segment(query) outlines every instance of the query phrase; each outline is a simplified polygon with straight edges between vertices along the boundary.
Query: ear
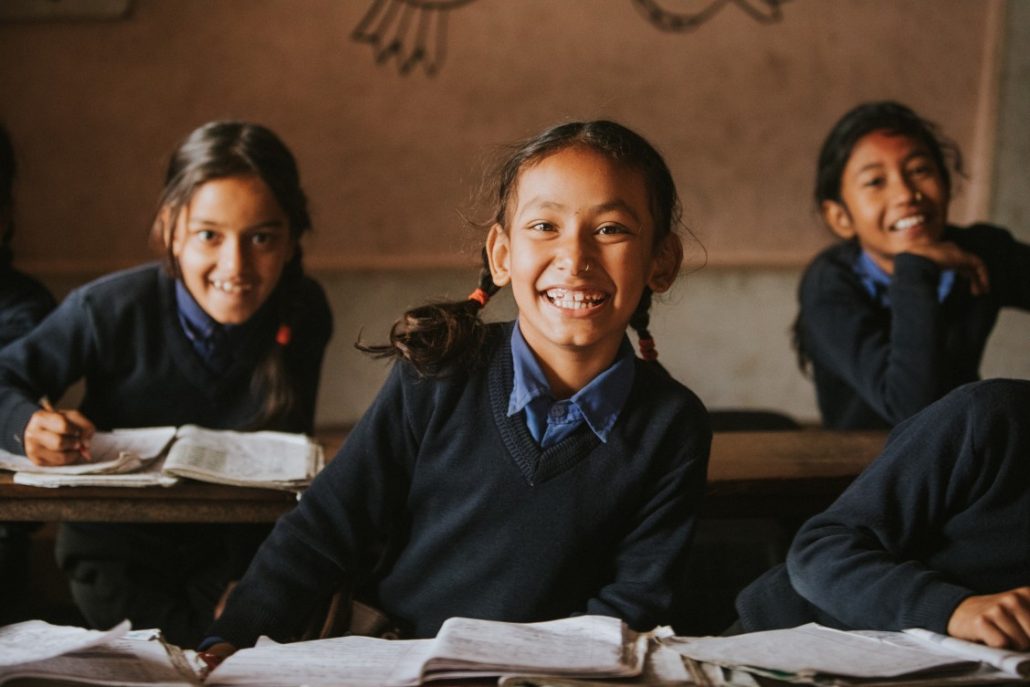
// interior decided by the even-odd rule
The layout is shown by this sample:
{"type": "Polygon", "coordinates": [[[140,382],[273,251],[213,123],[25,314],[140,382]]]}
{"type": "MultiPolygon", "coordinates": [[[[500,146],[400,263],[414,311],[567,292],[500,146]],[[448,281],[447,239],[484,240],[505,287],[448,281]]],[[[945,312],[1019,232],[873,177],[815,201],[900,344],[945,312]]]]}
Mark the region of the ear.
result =
{"type": "Polygon", "coordinates": [[[491,228],[486,241],[486,247],[492,280],[497,287],[505,287],[510,281],[510,240],[507,234],[501,226],[495,223],[491,228]]]}
{"type": "Polygon", "coordinates": [[[655,254],[652,258],[651,272],[646,283],[654,293],[662,293],[668,290],[678,275],[682,263],[683,255],[682,244],[678,235],[671,232],[665,236],[657,247],[655,254]]]}
{"type": "Polygon", "coordinates": [[[853,238],[855,234],[850,215],[847,209],[843,204],[836,201],[826,200],[822,202],[821,208],[823,219],[829,227],[836,235],[845,240],[853,238]]]}

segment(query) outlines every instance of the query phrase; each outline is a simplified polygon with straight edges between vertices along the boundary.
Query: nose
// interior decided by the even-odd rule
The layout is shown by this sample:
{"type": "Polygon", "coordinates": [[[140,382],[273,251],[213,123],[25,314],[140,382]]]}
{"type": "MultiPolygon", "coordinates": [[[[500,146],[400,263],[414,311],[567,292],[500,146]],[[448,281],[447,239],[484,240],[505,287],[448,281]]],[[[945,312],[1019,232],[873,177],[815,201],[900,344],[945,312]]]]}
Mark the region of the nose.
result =
{"type": "Polygon", "coordinates": [[[221,272],[234,275],[240,273],[246,260],[245,247],[244,242],[238,237],[229,237],[227,240],[223,241],[219,253],[218,267],[221,272]]]}
{"type": "Polygon", "coordinates": [[[578,276],[588,271],[590,266],[592,252],[589,237],[585,236],[585,232],[574,232],[562,239],[556,262],[558,268],[567,271],[573,276],[578,276]]]}
{"type": "Polygon", "coordinates": [[[898,205],[905,205],[918,202],[922,196],[917,184],[914,180],[905,175],[899,175],[894,187],[894,196],[898,205]]]}

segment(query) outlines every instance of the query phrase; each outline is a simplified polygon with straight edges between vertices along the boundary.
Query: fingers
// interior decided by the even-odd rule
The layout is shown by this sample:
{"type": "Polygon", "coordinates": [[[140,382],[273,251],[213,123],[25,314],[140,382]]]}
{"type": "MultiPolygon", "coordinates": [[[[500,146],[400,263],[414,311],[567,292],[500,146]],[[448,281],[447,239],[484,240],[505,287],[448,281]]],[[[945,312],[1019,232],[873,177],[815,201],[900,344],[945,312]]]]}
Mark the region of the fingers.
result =
{"type": "Polygon", "coordinates": [[[970,254],[970,260],[968,265],[964,272],[969,280],[971,292],[978,296],[987,294],[990,289],[989,278],[989,274],[986,266],[982,259],[978,256],[970,254]]]}
{"type": "Polygon", "coordinates": [[[1030,587],[1023,587],[997,594],[973,596],[966,599],[956,608],[948,624],[948,633],[960,638],[980,642],[998,648],[1013,648],[1023,651],[1030,650],[1030,587]]]}
{"type": "Polygon", "coordinates": [[[908,247],[907,251],[924,257],[934,262],[943,270],[954,270],[969,282],[971,294],[978,296],[987,294],[990,290],[989,275],[985,262],[977,255],[964,250],[954,243],[947,241],[933,243],[908,247]]]}
{"type": "Polygon", "coordinates": [[[64,465],[91,459],[90,441],[95,431],[94,425],[77,411],[59,412],[48,410],[40,410],[33,414],[24,432],[24,446],[27,457],[38,465],[64,465]]]}

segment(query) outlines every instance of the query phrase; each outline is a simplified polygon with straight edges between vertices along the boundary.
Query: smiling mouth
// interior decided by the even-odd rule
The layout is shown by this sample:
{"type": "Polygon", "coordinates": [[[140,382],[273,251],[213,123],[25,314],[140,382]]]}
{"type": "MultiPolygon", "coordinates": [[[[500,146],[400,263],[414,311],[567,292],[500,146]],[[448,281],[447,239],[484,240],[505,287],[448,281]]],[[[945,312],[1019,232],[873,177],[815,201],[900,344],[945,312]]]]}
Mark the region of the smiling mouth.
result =
{"type": "Polygon", "coordinates": [[[546,296],[550,303],[560,308],[573,310],[597,307],[609,299],[609,295],[598,291],[589,291],[558,288],[552,288],[545,291],[546,296]]]}
{"type": "Polygon", "coordinates": [[[902,232],[926,223],[926,216],[923,214],[917,214],[902,218],[889,227],[890,232],[902,232]]]}
{"type": "Polygon", "coordinates": [[[214,289],[229,294],[236,295],[246,293],[252,290],[252,285],[248,283],[229,280],[224,280],[212,279],[209,282],[214,289]]]}

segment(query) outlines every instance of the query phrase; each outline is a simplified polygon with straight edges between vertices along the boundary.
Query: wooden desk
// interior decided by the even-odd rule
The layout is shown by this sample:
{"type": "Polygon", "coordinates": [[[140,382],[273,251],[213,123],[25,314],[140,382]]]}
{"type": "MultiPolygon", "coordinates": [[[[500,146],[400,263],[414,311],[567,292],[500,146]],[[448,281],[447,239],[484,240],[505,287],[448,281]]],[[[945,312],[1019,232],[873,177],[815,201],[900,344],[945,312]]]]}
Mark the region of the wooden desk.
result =
{"type": "MultiPolygon", "coordinates": [[[[880,432],[851,433],[814,430],[775,432],[740,432],[716,434],[713,442],[708,488],[701,515],[712,517],[790,517],[811,515],[823,509],[881,451],[887,434],[880,432]]],[[[22,520],[29,521],[194,522],[271,522],[294,505],[297,498],[291,493],[269,490],[239,488],[188,481],[166,488],[69,487],[49,489],[12,484],[12,474],[0,472],[0,521],[22,520]]],[[[322,437],[328,455],[332,455],[344,436],[338,432],[322,437]]]]}

